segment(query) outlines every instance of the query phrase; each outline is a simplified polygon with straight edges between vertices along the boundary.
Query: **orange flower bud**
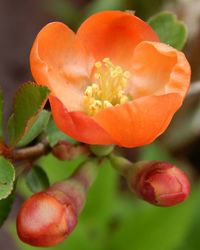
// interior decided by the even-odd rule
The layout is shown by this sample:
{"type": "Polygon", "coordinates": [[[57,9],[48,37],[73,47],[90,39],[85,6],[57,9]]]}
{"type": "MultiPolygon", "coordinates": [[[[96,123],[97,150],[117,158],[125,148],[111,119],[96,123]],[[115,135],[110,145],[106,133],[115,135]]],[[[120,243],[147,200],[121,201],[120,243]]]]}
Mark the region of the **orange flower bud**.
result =
{"type": "Polygon", "coordinates": [[[190,184],[188,178],[184,172],[175,166],[169,163],[156,161],[149,162],[143,162],[139,163],[138,168],[135,172],[130,171],[128,177],[127,177],[129,185],[131,190],[135,191],[137,195],[146,201],[155,205],[160,206],[172,206],[177,204],[183,201],[188,197],[190,189],[190,184]]]}
{"type": "Polygon", "coordinates": [[[62,203],[52,196],[44,192],[39,193],[35,194],[26,201],[21,208],[18,215],[17,220],[17,232],[20,239],[24,242],[34,246],[48,247],[53,246],[61,242],[67,238],[76,225],[77,221],[77,216],[73,207],[71,204],[62,203]]]}

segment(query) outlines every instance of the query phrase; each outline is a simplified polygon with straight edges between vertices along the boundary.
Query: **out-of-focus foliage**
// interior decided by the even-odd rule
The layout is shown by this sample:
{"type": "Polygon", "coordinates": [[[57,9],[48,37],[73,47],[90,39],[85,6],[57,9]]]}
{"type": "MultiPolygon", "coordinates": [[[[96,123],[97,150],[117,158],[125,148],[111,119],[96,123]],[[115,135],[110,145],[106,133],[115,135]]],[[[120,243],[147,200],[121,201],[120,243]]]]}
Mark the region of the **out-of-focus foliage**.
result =
{"type": "Polygon", "coordinates": [[[116,0],[108,0],[110,1],[104,0],[100,0],[92,1],[85,6],[83,8],[79,9],[73,4],[73,1],[59,0],[48,0],[48,4],[46,8],[51,11],[54,15],[64,21],[70,26],[71,26],[76,29],[80,26],[80,25],[87,17],[96,12],[104,10],[109,10],[116,9],[127,10],[126,5],[127,7],[126,1],[116,0]]]}
{"type": "Polygon", "coordinates": [[[12,194],[10,195],[6,199],[0,200],[0,227],[1,227],[9,214],[13,203],[14,197],[14,195],[12,194]]]}
{"type": "Polygon", "coordinates": [[[155,142],[151,144],[150,145],[141,147],[140,150],[140,157],[139,157],[141,161],[145,159],[146,160],[150,160],[148,161],[155,160],[165,161],[169,162],[174,160],[170,154],[162,144],[157,142],[155,142]]]}
{"type": "Polygon", "coordinates": [[[49,143],[52,147],[56,144],[57,144],[57,142],[62,140],[67,141],[73,144],[77,143],[76,142],[76,141],[59,130],[56,126],[52,117],[51,117],[47,127],[46,128],[45,132],[46,136],[47,139],[49,143]]]}
{"type": "Polygon", "coordinates": [[[127,1],[115,0],[108,0],[110,1],[104,0],[98,0],[91,2],[86,8],[86,16],[89,16],[99,11],[108,10],[125,10],[127,5],[127,1]]]}
{"type": "Polygon", "coordinates": [[[191,105],[187,102],[183,108],[176,116],[176,120],[172,121],[170,129],[164,134],[164,137],[168,147],[171,149],[175,150],[184,146],[191,143],[193,141],[200,136],[200,107],[199,100],[196,106],[192,105],[191,105]],[[178,128],[178,133],[177,130],[177,126],[178,128]]]}
{"type": "Polygon", "coordinates": [[[30,191],[35,192],[39,192],[49,187],[49,182],[48,177],[46,173],[41,167],[37,166],[33,166],[31,170],[30,170],[26,176],[26,181],[28,188],[29,186],[30,191]]]}
{"type": "Polygon", "coordinates": [[[81,17],[81,13],[82,11],[77,10],[77,9],[70,1],[60,0],[46,0],[44,6],[44,8],[48,10],[57,18],[69,24],[69,26],[76,26],[78,22],[79,24],[80,22],[81,17]]]}
{"type": "MultiPolygon", "coordinates": [[[[194,214],[191,215],[193,220],[192,221],[190,228],[190,229],[187,235],[184,239],[185,240],[181,242],[180,247],[179,247],[175,250],[186,250],[190,249],[191,250],[195,250],[200,249],[200,239],[199,235],[200,227],[200,222],[199,209],[198,209],[200,205],[200,198],[199,193],[196,194],[196,198],[195,209],[194,214]]],[[[199,190],[196,191],[199,192],[199,190]]]]}
{"type": "Polygon", "coordinates": [[[80,8],[77,8],[73,1],[69,0],[45,0],[46,4],[44,8],[49,10],[56,17],[67,23],[67,24],[75,29],[77,29],[84,20],[90,15],[99,11],[108,10],[131,10],[135,11],[137,16],[147,19],[152,15],[156,13],[163,6],[164,0],[121,0],[102,0],[86,1],[89,3],[84,4],[84,6],[80,8]]]}
{"type": "MultiPolygon", "coordinates": [[[[156,13],[159,12],[165,2],[165,0],[148,0],[150,1],[142,0],[131,0],[133,1],[128,1],[130,5],[130,2],[132,2],[132,3],[131,7],[135,10],[137,15],[143,17],[145,19],[147,19],[156,13]]],[[[169,1],[170,3],[170,0],[169,1]]]]}

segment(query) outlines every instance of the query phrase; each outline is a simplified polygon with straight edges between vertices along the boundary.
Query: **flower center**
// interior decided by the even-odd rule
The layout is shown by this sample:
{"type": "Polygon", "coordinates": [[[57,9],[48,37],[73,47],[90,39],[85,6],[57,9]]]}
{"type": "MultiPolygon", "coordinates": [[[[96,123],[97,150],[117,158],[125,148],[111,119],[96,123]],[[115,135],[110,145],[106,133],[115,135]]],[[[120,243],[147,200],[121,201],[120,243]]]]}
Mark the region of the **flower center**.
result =
{"type": "Polygon", "coordinates": [[[105,58],[101,61],[97,61],[95,64],[94,75],[94,80],[91,85],[87,87],[84,93],[84,104],[86,112],[90,115],[94,115],[100,111],[106,108],[126,103],[130,100],[129,96],[125,93],[125,89],[127,85],[128,80],[130,77],[130,72],[124,70],[119,66],[112,63],[109,58],[105,58]]]}

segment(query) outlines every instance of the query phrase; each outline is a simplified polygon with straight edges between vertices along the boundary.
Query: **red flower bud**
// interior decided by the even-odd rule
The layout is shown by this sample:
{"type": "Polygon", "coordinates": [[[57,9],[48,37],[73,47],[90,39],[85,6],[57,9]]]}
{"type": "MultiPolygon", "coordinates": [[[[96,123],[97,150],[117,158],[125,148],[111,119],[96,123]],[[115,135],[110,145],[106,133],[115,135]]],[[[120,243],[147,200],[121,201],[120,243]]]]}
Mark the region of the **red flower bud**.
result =
{"type": "Polygon", "coordinates": [[[184,172],[175,166],[169,163],[156,161],[149,162],[143,162],[139,163],[138,168],[135,172],[131,171],[127,177],[130,188],[135,191],[137,195],[146,201],[155,205],[160,206],[172,206],[177,204],[183,201],[188,197],[190,189],[190,184],[188,178],[184,172]]]}
{"type": "Polygon", "coordinates": [[[60,141],[53,147],[52,151],[53,155],[60,160],[72,160],[81,154],[88,154],[88,148],[86,146],[78,145],[74,145],[67,143],[69,142],[64,141],[60,141]]]}
{"type": "Polygon", "coordinates": [[[73,173],[69,179],[56,183],[44,191],[33,195],[24,203],[19,212],[17,219],[17,231],[20,239],[26,243],[35,246],[40,246],[44,247],[53,246],[63,241],[72,231],[75,227],[77,222],[77,218],[81,211],[85,203],[87,191],[96,178],[98,170],[98,161],[92,159],[81,164],[77,170],[73,173]]]}
{"type": "Polygon", "coordinates": [[[76,225],[77,221],[77,216],[75,212],[74,208],[71,204],[63,203],[59,201],[54,197],[44,192],[40,192],[32,196],[24,203],[19,212],[17,219],[17,230],[19,238],[24,242],[34,246],[38,246],[45,247],[53,246],[63,241],[69,235],[76,225]]]}
{"type": "Polygon", "coordinates": [[[61,160],[69,160],[70,153],[69,155],[70,147],[71,147],[69,143],[65,141],[61,141],[59,142],[53,147],[52,152],[55,157],[61,160]]]}

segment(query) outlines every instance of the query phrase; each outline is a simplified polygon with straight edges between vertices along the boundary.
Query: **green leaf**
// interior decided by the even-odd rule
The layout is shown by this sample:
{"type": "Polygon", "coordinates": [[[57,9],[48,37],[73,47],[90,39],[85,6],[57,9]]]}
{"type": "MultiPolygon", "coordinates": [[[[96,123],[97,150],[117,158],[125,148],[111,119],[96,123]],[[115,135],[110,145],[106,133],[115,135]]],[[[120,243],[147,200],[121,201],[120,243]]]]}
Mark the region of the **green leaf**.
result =
{"type": "Polygon", "coordinates": [[[3,94],[1,88],[0,90],[0,140],[4,139],[3,138],[3,94]]]}
{"type": "Polygon", "coordinates": [[[56,144],[57,144],[58,141],[62,140],[67,141],[73,144],[77,143],[76,142],[75,140],[63,133],[57,128],[55,124],[53,119],[51,117],[51,119],[47,127],[46,131],[47,139],[49,142],[49,143],[52,147],[56,144]]]}
{"type": "Polygon", "coordinates": [[[15,171],[13,165],[7,160],[4,157],[0,156],[0,200],[3,199],[7,198],[11,193],[12,192],[15,178],[15,171]]]}
{"type": "Polygon", "coordinates": [[[37,118],[37,116],[42,109],[48,96],[49,92],[49,90],[45,87],[36,85],[32,83],[27,83],[23,85],[22,85],[17,92],[14,102],[14,114],[13,118],[14,126],[14,135],[12,139],[11,144],[16,145],[21,138],[26,134],[37,118]]]}
{"type": "Polygon", "coordinates": [[[41,133],[46,127],[49,121],[50,116],[50,112],[46,111],[48,110],[44,110],[39,113],[39,114],[36,121],[35,122],[25,135],[22,138],[17,145],[17,147],[21,147],[25,146],[35,139],[37,136],[41,134],[41,133]]]}
{"type": "Polygon", "coordinates": [[[49,187],[49,181],[48,177],[46,173],[41,167],[37,166],[33,166],[33,167],[28,173],[26,177],[26,181],[27,185],[29,188],[33,193],[42,191],[43,190],[49,187]]]}
{"type": "MultiPolygon", "coordinates": [[[[41,166],[47,175],[51,185],[54,183],[66,178],[71,175],[80,164],[86,160],[86,156],[82,155],[71,161],[61,161],[59,160],[51,154],[49,154],[42,157],[37,161],[37,165],[41,166]]],[[[28,198],[28,197],[33,194],[27,186],[25,177],[23,175],[18,178],[17,185],[17,192],[19,192],[23,197],[28,198]]]]}
{"type": "Polygon", "coordinates": [[[173,14],[169,12],[162,12],[150,18],[148,22],[149,24],[158,35],[161,41],[162,42],[168,44],[177,49],[181,50],[184,46],[186,42],[187,38],[187,31],[185,26],[184,23],[178,20],[177,19],[176,15],[173,14]]]}
{"type": "Polygon", "coordinates": [[[0,227],[2,226],[4,222],[7,218],[9,214],[13,203],[14,197],[14,195],[12,194],[5,199],[0,201],[0,227]]]}

